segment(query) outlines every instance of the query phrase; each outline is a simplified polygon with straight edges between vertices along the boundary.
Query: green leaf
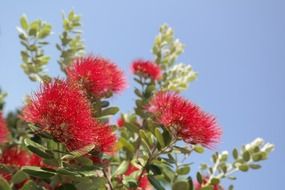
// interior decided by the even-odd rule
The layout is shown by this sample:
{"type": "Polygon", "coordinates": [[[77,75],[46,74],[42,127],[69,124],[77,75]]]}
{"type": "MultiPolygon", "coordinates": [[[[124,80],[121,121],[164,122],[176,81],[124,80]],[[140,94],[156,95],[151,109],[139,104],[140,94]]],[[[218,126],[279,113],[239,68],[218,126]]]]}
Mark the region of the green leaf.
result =
{"type": "Polygon", "coordinates": [[[123,183],[125,185],[130,188],[134,188],[137,187],[137,179],[131,176],[124,176],[123,183]]]}
{"type": "Polygon", "coordinates": [[[29,31],[29,35],[32,36],[36,36],[37,33],[39,29],[39,23],[36,21],[35,21],[31,23],[29,31]]]}
{"type": "Polygon", "coordinates": [[[228,189],[229,190],[234,190],[234,186],[232,185],[230,185],[228,189]]]}
{"type": "Polygon", "coordinates": [[[228,167],[226,164],[223,164],[218,167],[225,173],[227,173],[228,167]]]}
{"type": "Polygon", "coordinates": [[[64,184],[59,187],[55,189],[59,190],[77,190],[75,186],[72,184],[64,184]]]}
{"type": "Polygon", "coordinates": [[[210,186],[206,186],[208,187],[204,187],[199,190],[212,190],[214,189],[210,186]]]}
{"type": "Polygon", "coordinates": [[[135,93],[138,97],[142,97],[143,96],[141,92],[139,92],[141,91],[136,88],[134,92],[135,92],[135,93]]]}
{"type": "Polygon", "coordinates": [[[150,155],[151,153],[151,148],[147,141],[143,138],[142,137],[141,141],[144,146],[147,150],[150,155]]]}
{"type": "Polygon", "coordinates": [[[155,128],[155,135],[158,141],[161,148],[164,148],[165,146],[164,140],[162,135],[159,129],[157,128],[155,128]]]}
{"type": "Polygon", "coordinates": [[[173,164],[177,162],[177,161],[173,156],[173,155],[169,153],[168,155],[167,153],[168,158],[170,163],[174,163],[173,164]]]}
{"type": "Polygon", "coordinates": [[[9,185],[7,181],[3,178],[0,176],[0,189],[3,190],[12,190],[9,185]]]}
{"type": "Polygon", "coordinates": [[[203,179],[203,178],[200,172],[197,172],[196,177],[196,178],[200,185],[201,183],[202,185],[203,179]]]}
{"type": "Polygon", "coordinates": [[[93,144],[89,144],[91,145],[88,145],[80,149],[70,152],[70,154],[65,155],[60,159],[65,160],[73,159],[79,157],[88,153],[95,148],[95,145],[93,144]]]}
{"type": "Polygon", "coordinates": [[[147,169],[149,172],[149,170],[155,175],[160,175],[162,172],[160,168],[161,166],[154,164],[149,164],[151,165],[147,165],[147,169]]]}
{"type": "Polygon", "coordinates": [[[204,148],[203,147],[199,145],[195,145],[194,150],[196,152],[200,154],[202,154],[204,152],[204,148]]]}
{"type": "Polygon", "coordinates": [[[189,183],[186,181],[177,181],[177,183],[176,181],[172,187],[173,190],[188,190],[189,188],[189,183]]]}
{"type": "Polygon", "coordinates": [[[12,177],[12,182],[15,184],[21,183],[22,182],[29,177],[26,173],[21,170],[18,170],[12,177]]]}
{"type": "Polygon", "coordinates": [[[78,173],[79,173],[85,177],[93,177],[98,176],[98,172],[95,170],[86,170],[84,171],[78,171],[78,173]]]}
{"type": "Polygon", "coordinates": [[[175,150],[175,153],[177,150],[178,153],[187,154],[189,155],[192,151],[192,149],[188,146],[183,147],[175,146],[174,145],[173,150],[175,150]]]}
{"type": "Polygon", "coordinates": [[[216,185],[220,183],[220,180],[217,178],[212,178],[211,180],[211,184],[214,185],[216,185]]]}
{"type": "Polygon", "coordinates": [[[59,174],[72,176],[76,176],[78,173],[71,171],[68,170],[63,168],[60,168],[55,171],[59,174]]]}
{"type": "Polygon", "coordinates": [[[24,14],[22,17],[21,15],[20,22],[21,26],[24,30],[28,30],[29,25],[28,24],[27,18],[24,14]]]}
{"type": "Polygon", "coordinates": [[[150,182],[156,190],[165,190],[165,189],[160,183],[154,176],[148,175],[148,178],[150,182]]]}
{"type": "Polygon", "coordinates": [[[162,133],[165,145],[166,146],[170,144],[172,140],[172,136],[167,129],[164,129],[163,134],[162,133]]]}
{"type": "Polygon", "coordinates": [[[42,39],[46,37],[50,34],[52,28],[51,25],[47,24],[39,31],[38,38],[42,39]]]}
{"type": "Polygon", "coordinates": [[[252,169],[260,169],[261,167],[261,165],[257,164],[251,164],[248,166],[252,169]]]}
{"type": "Polygon", "coordinates": [[[1,173],[2,171],[6,173],[8,173],[12,172],[11,168],[8,166],[4,164],[0,163],[0,169],[1,173]]]}
{"type": "Polygon", "coordinates": [[[24,138],[24,143],[28,149],[41,157],[46,159],[50,159],[54,158],[53,154],[51,153],[46,152],[47,149],[43,146],[42,145],[35,142],[28,138],[26,138],[25,140],[24,138]]]}
{"type": "Polygon", "coordinates": [[[235,180],[238,179],[234,176],[228,176],[227,178],[231,180],[235,180]]]}
{"type": "Polygon", "coordinates": [[[249,166],[245,164],[243,164],[238,167],[238,168],[240,171],[247,172],[249,168],[249,166]]]}
{"type": "Polygon", "coordinates": [[[32,180],[29,181],[25,183],[25,185],[20,189],[23,190],[44,190],[42,188],[38,187],[37,186],[32,180]]]}
{"type": "Polygon", "coordinates": [[[228,158],[228,152],[224,152],[226,153],[221,153],[220,156],[220,162],[226,162],[228,158]]]}
{"type": "Polygon", "coordinates": [[[120,141],[120,144],[128,150],[133,153],[135,152],[135,149],[133,145],[124,138],[120,138],[119,143],[120,141]]]}
{"type": "Polygon", "coordinates": [[[219,153],[217,152],[213,154],[212,156],[212,160],[215,164],[217,162],[219,155],[219,153]]]}
{"type": "Polygon", "coordinates": [[[175,172],[168,166],[163,166],[162,169],[162,171],[167,181],[168,180],[169,182],[173,181],[173,180],[175,176],[175,172]]]}
{"type": "Polygon", "coordinates": [[[129,122],[125,122],[124,125],[128,130],[134,133],[137,133],[139,129],[139,126],[138,126],[133,123],[129,122]]]}
{"type": "Polygon", "coordinates": [[[129,164],[129,162],[125,160],[118,166],[118,167],[115,172],[114,172],[112,176],[115,176],[123,174],[127,171],[129,164]]]}
{"type": "Polygon", "coordinates": [[[268,153],[264,152],[258,152],[260,153],[256,153],[252,155],[252,159],[256,162],[263,160],[266,160],[268,156],[268,153]]]}
{"type": "Polygon", "coordinates": [[[149,139],[150,141],[151,137],[148,137],[146,132],[142,129],[139,130],[139,135],[143,144],[147,149],[150,154],[151,152],[151,147],[152,143],[150,143],[149,139]]]}
{"type": "Polygon", "coordinates": [[[117,107],[110,107],[105,109],[101,112],[101,116],[112,115],[114,115],[119,112],[119,108],[117,107]]]}
{"type": "Polygon", "coordinates": [[[107,183],[104,177],[97,177],[92,180],[87,178],[81,178],[79,183],[76,184],[76,188],[79,190],[106,190],[106,188],[105,184],[107,183]]]}
{"type": "MultiPolygon", "coordinates": [[[[135,102],[137,106],[137,107],[141,107],[144,103],[143,100],[139,99],[135,101],[135,102]]],[[[140,111],[141,111],[141,110],[140,109],[140,111]]]]}
{"type": "Polygon", "coordinates": [[[39,149],[33,146],[27,146],[28,149],[39,156],[46,159],[52,159],[53,157],[53,155],[49,153],[42,151],[39,149]]]}
{"type": "Polygon", "coordinates": [[[22,168],[22,170],[31,176],[39,178],[49,178],[55,175],[55,173],[41,169],[40,167],[30,166],[26,166],[22,168]]]}
{"type": "Polygon", "coordinates": [[[148,85],[144,94],[145,98],[149,98],[154,90],[155,90],[155,85],[148,85]]]}
{"type": "Polygon", "coordinates": [[[208,169],[208,165],[204,163],[203,163],[201,164],[200,165],[200,170],[204,170],[208,169]]]}
{"type": "Polygon", "coordinates": [[[111,104],[107,101],[101,101],[100,103],[102,108],[107,107],[111,104]]]}
{"type": "Polygon", "coordinates": [[[242,156],[244,161],[247,162],[250,160],[250,153],[247,151],[243,152],[243,155],[242,156]]]}
{"type": "Polygon", "coordinates": [[[232,152],[234,159],[238,159],[238,150],[236,148],[232,150],[234,151],[232,152]]]}
{"type": "Polygon", "coordinates": [[[190,176],[186,179],[188,180],[189,188],[188,190],[194,190],[194,186],[192,178],[190,176]]]}
{"type": "Polygon", "coordinates": [[[189,166],[185,166],[181,168],[179,168],[176,172],[180,175],[185,175],[189,173],[190,171],[190,167],[189,166]]]}
{"type": "Polygon", "coordinates": [[[143,84],[139,79],[135,78],[134,79],[135,81],[141,85],[143,85],[143,84]]]}

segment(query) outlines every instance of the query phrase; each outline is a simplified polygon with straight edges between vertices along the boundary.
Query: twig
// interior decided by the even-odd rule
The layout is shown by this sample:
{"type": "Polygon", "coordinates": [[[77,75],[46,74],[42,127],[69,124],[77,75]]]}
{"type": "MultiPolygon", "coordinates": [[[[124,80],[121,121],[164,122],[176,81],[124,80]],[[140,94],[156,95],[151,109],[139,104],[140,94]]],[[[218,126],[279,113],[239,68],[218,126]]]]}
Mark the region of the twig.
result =
{"type": "Polygon", "coordinates": [[[156,158],[161,154],[165,152],[167,149],[171,147],[176,143],[177,139],[174,139],[170,144],[159,151],[155,154],[154,154],[157,147],[156,145],[153,147],[150,155],[147,161],[143,167],[141,172],[139,176],[137,182],[138,180],[138,186],[139,184],[141,179],[144,173],[144,169],[145,170],[147,165],[150,163],[151,163],[152,160],[156,158]]]}
{"type": "Polygon", "coordinates": [[[103,167],[103,172],[104,176],[107,180],[110,190],[113,190],[113,187],[111,182],[104,168],[103,167]]]}

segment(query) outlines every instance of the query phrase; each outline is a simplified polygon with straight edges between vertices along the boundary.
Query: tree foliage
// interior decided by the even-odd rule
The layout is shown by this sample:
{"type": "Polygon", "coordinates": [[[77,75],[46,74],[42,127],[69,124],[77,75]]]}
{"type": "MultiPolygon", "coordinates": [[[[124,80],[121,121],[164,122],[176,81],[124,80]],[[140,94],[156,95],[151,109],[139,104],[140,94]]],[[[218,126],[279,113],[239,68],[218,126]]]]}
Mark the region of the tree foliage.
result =
{"type": "MultiPolygon", "coordinates": [[[[0,189],[7,190],[19,189],[24,190],[65,190],[82,189],[86,190],[105,189],[155,189],[162,190],[170,187],[175,190],[187,189],[192,190],[217,190],[227,189],[223,185],[222,180],[236,180],[235,173],[240,171],[245,172],[262,168],[260,162],[266,160],[275,147],[259,137],[250,143],[234,149],[230,153],[226,151],[213,153],[210,164],[202,163],[199,171],[194,171],[191,160],[191,154],[203,154],[205,149],[212,147],[212,143],[216,142],[220,136],[220,128],[216,126],[215,119],[192,102],[181,97],[179,93],[188,88],[189,84],[197,78],[197,74],[190,65],[177,62],[177,58],[184,50],[184,45],[175,37],[172,29],[166,24],[162,25],[152,47],[153,59],[148,61],[138,60],[133,65],[134,80],[136,84],[134,91],[136,98],[133,112],[120,114],[117,124],[112,124],[111,119],[119,112],[119,108],[110,104],[109,99],[124,88],[125,80],[120,70],[109,59],[85,56],[85,46],[82,39],[80,16],[71,10],[67,15],[63,15],[63,31],[59,36],[59,42],[55,44],[61,56],[57,59],[61,69],[66,75],[65,80],[54,79],[45,70],[51,57],[45,54],[45,48],[51,47],[48,38],[52,31],[52,26],[47,22],[40,20],[29,21],[26,15],[20,18],[19,37],[22,48],[21,54],[22,62],[21,67],[30,79],[41,83],[41,89],[32,96],[27,97],[26,104],[23,109],[7,115],[5,122],[0,123],[0,132],[7,127],[9,132],[1,143],[0,189]],[[116,142],[110,140],[116,135],[116,142]],[[106,149],[111,144],[112,150],[106,149]],[[80,131],[85,135],[79,137],[80,131]],[[70,146],[73,142],[77,146],[70,146]]],[[[0,92],[0,109],[3,109],[6,93],[0,92]]],[[[228,189],[234,189],[232,184],[228,189]]]]}

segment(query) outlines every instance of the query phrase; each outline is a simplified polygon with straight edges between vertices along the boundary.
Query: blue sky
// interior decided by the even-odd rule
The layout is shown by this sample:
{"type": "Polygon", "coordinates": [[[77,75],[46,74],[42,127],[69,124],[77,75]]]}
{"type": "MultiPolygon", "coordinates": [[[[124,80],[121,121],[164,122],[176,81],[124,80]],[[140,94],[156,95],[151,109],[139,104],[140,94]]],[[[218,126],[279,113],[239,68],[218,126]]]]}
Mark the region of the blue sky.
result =
{"type": "MultiPolygon", "coordinates": [[[[231,149],[237,145],[245,144],[258,136],[276,144],[277,148],[268,161],[264,162],[261,170],[238,175],[238,179],[235,184],[237,190],[257,190],[280,189],[283,180],[285,143],[284,137],[285,131],[285,35],[285,0],[202,0],[198,1],[190,0],[173,1],[169,0],[154,0],[134,1],[130,0],[114,1],[107,0],[103,1],[89,0],[83,1],[67,0],[57,1],[17,0],[2,1],[0,1],[0,86],[9,93],[5,110],[7,112],[21,106],[24,96],[37,88],[37,85],[29,81],[19,67],[21,62],[19,54],[21,47],[17,38],[16,27],[19,23],[19,18],[24,12],[31,19],[41,18],[53,24],[53,34],[49,39],[54,43],[58,42],[58,34],[61,30],[61,12],[73,9],[82,16],[83,22],[84,37],[88,52],[107,57],[115,61],[128,74],[129,82],[129,88],[119,96],[113,97],[113,102],[121,107],[124,112],[132,111],[134,96],[131,91],[133,84],[129,70],[129,63],[136,58],[152,59],[150,50],[154,38],[161,24],[167,23],[175,29],[176,34],[186,46],[185,53],[180,57],[179,61],[190,64],[199,73],[199,77],[183,95],[200,105],[206,110],[216,115],[224,133],[221,144],[217,148],[218,150],[231,149]]],[[[56,62],[59,54],[54,47],[50,46],[46,52],[53,57],[48,67],[48,72],[55,77],[61,75],[59,67],[56,62]]],[[[207,155],[206,155],[201,158],[194,156],[191,161],[208,161],[207,155]]]]}

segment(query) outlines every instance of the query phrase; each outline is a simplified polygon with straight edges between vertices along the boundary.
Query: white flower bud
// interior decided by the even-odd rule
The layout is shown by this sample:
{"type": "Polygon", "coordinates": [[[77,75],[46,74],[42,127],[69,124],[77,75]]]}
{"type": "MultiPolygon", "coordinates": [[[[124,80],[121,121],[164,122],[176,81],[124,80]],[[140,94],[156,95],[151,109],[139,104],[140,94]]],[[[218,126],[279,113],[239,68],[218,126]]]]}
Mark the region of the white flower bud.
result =
{"type": "Polygon", "coordinates": [[[264,145],[264,140],[261,138],[257,138],[250,144],[254,147],[261,146],[263,143],[264,145]]]}
{"type": "Polygon", "coordinates": [[[224,151],[220,154],[223,155],[228,155],[230,153],[228,151],[224,151]]]}
{"type": "Polygon", "coordinates": [[[270,143],[266,143],[262,148],[261,151],[265,151],[265,152],[269,153],[273,151],[275,147],[275,145],[270,143]]]}

